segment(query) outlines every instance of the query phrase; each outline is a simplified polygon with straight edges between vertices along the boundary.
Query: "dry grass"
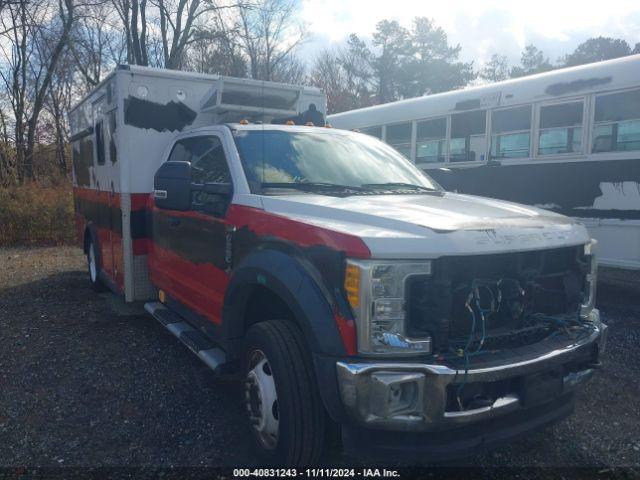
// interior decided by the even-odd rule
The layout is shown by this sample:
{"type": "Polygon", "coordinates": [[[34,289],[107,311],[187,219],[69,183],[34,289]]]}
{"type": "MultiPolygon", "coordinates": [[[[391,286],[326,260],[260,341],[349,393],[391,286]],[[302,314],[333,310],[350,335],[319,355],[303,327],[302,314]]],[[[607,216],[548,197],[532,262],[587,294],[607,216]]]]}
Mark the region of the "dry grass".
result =
{"type": "Polygon", "coordinates": [[[74,241],[74,212],[72,188],[70,184],[61,184],[57,186],[43,186],[34,183],[21,186],[0,188],[0,246],[44,246],[70,244],[74,241]]]}

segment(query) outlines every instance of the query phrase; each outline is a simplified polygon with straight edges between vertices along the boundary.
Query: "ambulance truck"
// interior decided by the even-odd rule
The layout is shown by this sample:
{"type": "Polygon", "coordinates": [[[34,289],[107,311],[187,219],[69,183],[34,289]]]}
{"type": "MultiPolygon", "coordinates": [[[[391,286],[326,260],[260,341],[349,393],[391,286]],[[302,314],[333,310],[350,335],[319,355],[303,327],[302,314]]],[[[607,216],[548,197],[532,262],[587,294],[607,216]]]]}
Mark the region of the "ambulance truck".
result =
{"type": "Polygon", "coordinates": [[[595,306],[596,265],[593,244],[584,226],[567,217],[528,206],[447,192],[394,149],[370,135],[330,128],[324,121],[326,98],[316,88],[122,65],[75,107],[70,115],[77,235],[87,257],[89,279],[96,290],[110,289],[128,301],[145,301],[145,309],[217,374],[234,372],[244,379],[242,396],[256,449],[266,464],[297,466],[317,464],[336,439],[347,449],[415,454],[422,459],[450,457],[491,446],[562,419],[573,411],[575,390],[595,374],[604,345],[606,329],[595,306]]]}

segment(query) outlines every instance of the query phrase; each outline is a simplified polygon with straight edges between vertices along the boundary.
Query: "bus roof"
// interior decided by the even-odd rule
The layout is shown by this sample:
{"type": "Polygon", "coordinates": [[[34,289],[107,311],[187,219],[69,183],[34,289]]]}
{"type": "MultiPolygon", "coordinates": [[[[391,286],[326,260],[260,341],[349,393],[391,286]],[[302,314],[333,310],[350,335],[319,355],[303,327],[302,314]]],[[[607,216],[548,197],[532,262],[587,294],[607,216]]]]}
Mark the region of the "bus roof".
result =
{"type": "Polygon", "coordinates": [[[578,96],[599,91],[622,89],[640,85],[640,53],[617,59],[561,69],[505,81],[388,103],[331,115],[327,118],[333,126],[339,128],[362,128],[372,126],[377,126],[471,110],[511,106],[566,97],[578,96]]]}

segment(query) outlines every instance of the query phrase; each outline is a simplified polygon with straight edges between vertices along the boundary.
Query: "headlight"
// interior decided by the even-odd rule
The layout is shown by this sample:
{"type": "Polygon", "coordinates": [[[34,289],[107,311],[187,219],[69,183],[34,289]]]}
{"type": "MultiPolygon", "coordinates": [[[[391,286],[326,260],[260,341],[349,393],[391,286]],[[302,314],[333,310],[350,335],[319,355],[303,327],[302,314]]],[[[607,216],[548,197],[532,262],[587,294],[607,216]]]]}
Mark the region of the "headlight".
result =
{"type": "Polygon", "coordinates": [[[596,240],[592,239],[590,243],[584,245],[584,256],[587,263],[587,267],[588,269],[586,277],[585,294],[585,298],[581,308],[581,317],[588,317],[590,313],[595,306],[596,289],[597,281],[597,263],[595,253],[595,246],[598,244],[596,240]]]}
{"type": "Polygon", "coordinates": [[[405,322],[406,315],[405,306],[405,284],[410,277],[418,275],[430,275],[432,263],[428,261],[362,261],[348,260],[345,274],[345,291],[356,318],[358,350],[362,354],[372,354],[417,355],[431,352],[431,338],[411,339],[407,337],[405,322]]]}

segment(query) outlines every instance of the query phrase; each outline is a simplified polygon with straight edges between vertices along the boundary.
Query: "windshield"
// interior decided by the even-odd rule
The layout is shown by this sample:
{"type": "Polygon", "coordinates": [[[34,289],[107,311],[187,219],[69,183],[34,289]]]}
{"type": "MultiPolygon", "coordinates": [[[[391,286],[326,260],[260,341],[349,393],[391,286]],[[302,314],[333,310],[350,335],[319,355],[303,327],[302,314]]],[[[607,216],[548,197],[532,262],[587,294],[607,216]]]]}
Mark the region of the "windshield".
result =
{"type": "Polygon", "coordinates": [[[260,193],[266,187],[288,188],[288,186],[301,187],[310,185],[323,186],[355,187],[358,191],[362,191],[362,187],[369,189],[379,185],[408,187],[415,186],[422,190],[441,190],[438,185],[391,147],[372,137],[362,134],[346,134],[329,131],[325,132],[311,131],[307,132],[272,130],[240,130],[233,133],[249,185],[253,193],[260,193]]]}

